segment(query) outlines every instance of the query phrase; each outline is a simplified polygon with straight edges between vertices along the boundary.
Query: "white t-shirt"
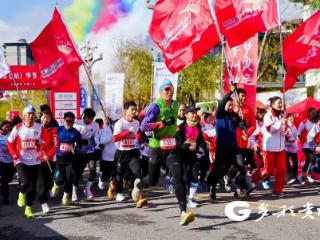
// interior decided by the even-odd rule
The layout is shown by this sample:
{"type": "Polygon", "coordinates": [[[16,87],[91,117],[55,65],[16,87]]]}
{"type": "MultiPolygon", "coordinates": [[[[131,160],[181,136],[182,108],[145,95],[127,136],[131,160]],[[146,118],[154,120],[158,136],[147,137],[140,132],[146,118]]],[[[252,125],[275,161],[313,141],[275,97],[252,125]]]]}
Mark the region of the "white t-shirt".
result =
{"type": "Polygon", "coordinates": [[[36,123],[31,127],[27,127],[23,124],[19,124],[13,128],[13,129],[8,138],[8,142],[16,144],[16,149],[18,150],[21,157],[20,160],[23,163],[27,165],[35,165],[40,164],[39,158],[40,154],[37,150],[36,141],[39,141],[40,145],[42,142],[41,136],[43,129],[40,124],[36,123]]]}
{"type": "Polygon", "coordinates": [[[89,124],[85,124],[83,120],[79,120],[74,124],[74,128],[75,128],[80,132],[82,141],[83,140],[88,140],[88,145],[83,145],[81,150],[87,153],[91,153],[94,152],[95,146],[98,146],[99,144],[98,136],[99,126],[95,121],[93,121],[89,124]]]}
{"type": "Polygon", "coordinates": [[[102,160],[105,161],[112,161],[114,160],[114,156],[116,149],[115,143],[112,140],[113,133],[112,132],[111,128],[108,126],[105,127],[99,130],[98,134],[99,136],[99,140],[100,144],[103,144],[104,146],[102,153],[102,160]]]}
{"type": "Polygon", "coordinates": [[[4,135],[0,134],[0,162],[7,163],[12,163],[13,161],[11,154],[9,152],[7,145],[7,140],[9,136],[10,133],[6,134],[8,135],[4,135]]]}
{"type": "Polygon", "coordinates": [[[135,143],[135,136],[138,131],[139,127],[139,121],[135,120],[135,119],[131,122],[128,121],[123,118],[120,118],[116,123],[114,127],[114,136],[119,134],[130,129],[132,127],[135,129],[134,133],[132,133],[127,137],[117,142],[115,142],[117,149],[122,150],[131,150],[137,148],[138,148],[135,143]]]}

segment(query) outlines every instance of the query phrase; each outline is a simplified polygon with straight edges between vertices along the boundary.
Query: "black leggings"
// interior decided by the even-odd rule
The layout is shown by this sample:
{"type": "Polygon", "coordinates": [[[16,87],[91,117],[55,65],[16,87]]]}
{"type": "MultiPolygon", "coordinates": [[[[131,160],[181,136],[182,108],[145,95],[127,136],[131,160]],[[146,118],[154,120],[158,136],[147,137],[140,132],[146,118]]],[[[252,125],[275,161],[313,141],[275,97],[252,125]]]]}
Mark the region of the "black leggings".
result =
{"type": "Polygon", "coordinates": [[[160,150],[160,148],[149,148],[149,157],[150,155],[148,166],[148,174],[143,180],[143,185],[149,185],[154,186],[158,183],[160,175],[160,170],[161,166],[165,163],[173,177],[173,180],[176,188],[175,193],[177,199],[179,203],[180,211],[186,211],[186,188],[185,184],[183,180],[182,170],[182,166],[180,160],[177,149],[169,150],[160,150]]]}
{"type": "Polygon", "coordinates": [[[182,161],[183,175],[183,179],[186,184],[190,184],[191,182],[196,183],[198,183],[199,169],[199,163],[198,161],[195,153],[189,153],[189,156],[184,155],[182,156],[183,162],[182,161]]]}
{"type": "Polygon", "coordinates": [[[58,157],[57,162],[55,177],[55,181],[56,185],[60,186],[64,185],[64,192],[70,194],[72,191],[72,186],[74,175],[72,161],[60,161],[58,157]]]}
{"type": "Polygon", "coordinates": [[[288,177],[290,179],[295,179],[297,177],[298,169],[298,160],[297,153],[294,153],[286,152],[286,162],[288,177]],[[293,164],[291,168],[290,159],[291,157],[292,164],[293,164]]]}
{"type": "Polygon", "coordinates": [[[199,165],[199,173],[200,171],[199,176],[200,176],[199,181],[201,182],[205,182],[205,178],[208,170],[209,170],[211,162],[210,161],[209,156],[209,152],[206,151],[204,155],[200,158],[198,159],[199,165]]]}
{"type": "Polygon", "coordinates": [[[252,149],[244,148],[240,148],[240,151],[245,165],[250,165],[252,169],[256,168],[254,158],[254,150],[252,149]]]}
{"type": "Polygon", "coordinates": [[[30,166],[23,163],[20,163],[16,166],[20,181],[20,192],[24,194],[25,192],[26,194],[26,204],[31,207],[34,199],[35,198],[37,181],[38,177],[39,165],[30,165],[30,166]]]}
{"type": "Polygon", "coordinates": [[[110,180],[113,176],[114,171],[115,167],[115,165],[114,161],[108,161],[100,160],[100,172],[102,173],[100,179],[104,182],[110,180]]]}
{"type": "Polygon", "coordinates": [[[138,149],[134,149],[132,150],[124,151],[118,150],[116,151],[115,156],[115,171],[116,189],[117,193],[122,193],[123,189],[123,179],[127,181],[132,186],[135,179],[140,178],[141,178],[141,164],[140,153],[138,149]]]}
{"type": "Polygon", "coordinates": [[[53,184],[53,175],[55,168],[55,163],[51,162],[50,161],[50,166],[52,170],[52,173],[50,170],[47,162],[44,162],[40,165],[38,178],[37,185],[37,192],[39,197],[39,201],[41,204],[49,202],[48,201],[48,191],[52,188],[53,184]]]}
{"type": "Polygon", "coordinates": [[[75,186],[79,186],[80,179],[82,178],[82,175],[86,166],[88,165],[89,170],[89,174],[88,181],[92,182],[95,180],[96,174],[96,161],[97,161],[95,153],[90,153],[86,154],[78,154],[75,159],[74,164],[74,170],[75,174],[74,178],[73,183],[75,186]]]}
{"type": "Polygon", "coordinates": [[[3,199],[3,201],[8,201],[9,199],[9,184],[13,177],[14,172],[14,168],[13,163],[8,163],[0,162],[0,177],[1,191],[3,199]]]}
{"type": "Polygon", "coordinates": [[[309,174],[311,166],[311,165],[315,163],[315,156],[312,150],[310,149],[303,149],[303,151],[306,157],[306,161],[302,169],[303,172],[309,174]]]}

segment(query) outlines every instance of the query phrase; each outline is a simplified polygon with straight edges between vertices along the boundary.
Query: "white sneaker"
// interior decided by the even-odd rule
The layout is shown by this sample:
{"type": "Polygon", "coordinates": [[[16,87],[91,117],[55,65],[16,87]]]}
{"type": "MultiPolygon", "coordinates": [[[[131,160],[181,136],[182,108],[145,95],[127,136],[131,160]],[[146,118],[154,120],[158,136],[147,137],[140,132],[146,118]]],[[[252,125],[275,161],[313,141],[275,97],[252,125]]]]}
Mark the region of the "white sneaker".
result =
{"type": "Polygon", "coordinates": [[[287,183],[287,185],[291,185],[296,182],[296,179],[294,178],[292,179],[290,179],[287,183]]]}
{"type": "Polygon", "coordinates": [[[73,190],[72,193],[72,202],[77,202],[78,200],[77,191],[73,190]]]}
{"type": "Polygon", "coordinates": [[[310,183],[314,183],[315,181],[309,174],[307,177],[308,182],[310,183]]]}
{"type": "Polygon", "coordinates": [[[226,174],[223,178],[224,182],[224,184],[226,192],[231,192],[231,187],[230,183],[229,178],[226,174]]]}
{"type": "Polygon", "coordinates": [[[301,185],[305,184],[304,178],[303,180],[304,175],[302,172],[297,178],[300,184],[303,184],[301,185]]]}
{"type": "Polygon", "coordinates": [[[189,199],[187,205],[189,208],[195,208],[199,206],[199,205],[195,200],[191,199],[189,199]]]}
{"type": "Polygon", "coordinates": [[[106,184],[105,182],[101,181],[101,179],[99,176],[99,181],[98,185],[99,189],[103,190],[105,188],[106,184]]]}
{"type": "Polygon", "coordinates": [[[119,193],[117,193],[116,197],[116,201],[120,201],[120,202],[125,200],[125,196],[124,198],[123,194],[119,193]]]}
{"type": "Polygon", "coordinates": [[[93,200],[93,195],[91,191],[90,187],[85,187],[84,192],[85,195],[88,201],[89,199],[89,201],[93,200]]]}
{"type": "Polygon", "coordinates": [[[45,214],[49,213],[50,209],[47,203],[42,203],[44,204],[41,204],[43,214],[45,214]]]}

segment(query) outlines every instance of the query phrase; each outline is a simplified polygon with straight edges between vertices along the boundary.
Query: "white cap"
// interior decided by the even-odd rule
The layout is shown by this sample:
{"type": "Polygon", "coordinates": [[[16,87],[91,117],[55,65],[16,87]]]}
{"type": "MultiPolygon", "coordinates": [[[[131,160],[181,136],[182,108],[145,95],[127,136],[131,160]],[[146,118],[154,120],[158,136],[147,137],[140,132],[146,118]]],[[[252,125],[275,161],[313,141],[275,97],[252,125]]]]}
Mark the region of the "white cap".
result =
{"type": "Polygon", "coordinates": [[[36,113],[36,112],[35,108],[31,105],[26,106],[23,110],[23,115],[25,115],[29,113],[36,113]]]}

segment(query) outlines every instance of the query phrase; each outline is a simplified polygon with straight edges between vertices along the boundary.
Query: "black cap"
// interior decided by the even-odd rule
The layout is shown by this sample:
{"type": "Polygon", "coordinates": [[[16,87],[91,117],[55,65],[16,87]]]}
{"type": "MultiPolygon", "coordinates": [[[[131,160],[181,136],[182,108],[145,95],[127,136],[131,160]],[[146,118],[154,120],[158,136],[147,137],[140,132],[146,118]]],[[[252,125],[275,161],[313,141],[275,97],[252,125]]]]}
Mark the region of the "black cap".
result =
{"type": "Polygon", "coordinates": [[[187,113],[200,110],[200,108],[197,108],[193,106],[188,106],[185,111],[185,113],[187,113]]]}

